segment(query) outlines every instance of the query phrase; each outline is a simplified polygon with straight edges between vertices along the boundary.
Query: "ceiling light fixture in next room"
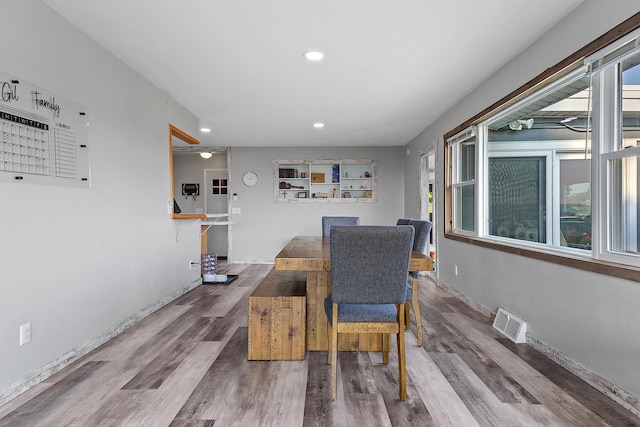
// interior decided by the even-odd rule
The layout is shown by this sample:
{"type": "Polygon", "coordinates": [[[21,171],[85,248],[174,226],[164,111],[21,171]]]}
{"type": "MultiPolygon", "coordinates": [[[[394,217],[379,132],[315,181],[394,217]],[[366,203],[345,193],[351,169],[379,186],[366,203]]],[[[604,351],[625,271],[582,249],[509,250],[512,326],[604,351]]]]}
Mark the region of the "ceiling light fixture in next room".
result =
{"type": "Polygon", "coordinates": [[[324,59],[324,53],[319,51],[309,51],[305,52],[304,57],[308,60],[314,62],[320,61],[324,59]]]}

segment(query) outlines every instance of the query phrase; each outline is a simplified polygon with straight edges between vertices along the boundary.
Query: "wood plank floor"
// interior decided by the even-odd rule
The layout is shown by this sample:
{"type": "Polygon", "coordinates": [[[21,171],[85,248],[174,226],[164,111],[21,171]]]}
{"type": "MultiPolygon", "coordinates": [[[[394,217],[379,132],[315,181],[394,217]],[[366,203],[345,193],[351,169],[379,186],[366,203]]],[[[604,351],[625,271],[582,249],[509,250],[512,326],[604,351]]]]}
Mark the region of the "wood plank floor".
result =
{"type": "Polygon", "coordinates": [[[389,365],[383,365],[380,353],[343,352],[339,353],[338,400],[330,401],[330,369],[325,352],[307,352],[305,361],[247,361],[247,297],[272,266],[264,265],[220,265],[224,273],[240,275],[231,285],[203,285],[184,295],[42,383],[0,408],[0,426],[352,426],[640,426],[640,419],[525,344],[515,344],[493,331],[489,320],[432,283],[428,278],[421,278],[420,304],[423,317],[424,346],[416,347],[415,330],[406,335],[407,353],[407,401],[398,400],[396,352],[392,353],[389,365]]]}

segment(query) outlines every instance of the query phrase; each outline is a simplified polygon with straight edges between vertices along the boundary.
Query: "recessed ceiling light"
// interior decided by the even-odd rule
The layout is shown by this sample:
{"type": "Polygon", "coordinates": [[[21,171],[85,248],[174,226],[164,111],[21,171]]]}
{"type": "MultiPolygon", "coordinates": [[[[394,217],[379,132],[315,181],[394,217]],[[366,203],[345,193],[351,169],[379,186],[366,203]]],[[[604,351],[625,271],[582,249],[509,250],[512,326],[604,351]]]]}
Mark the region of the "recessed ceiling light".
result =
{"type": "Polygon", "coordinates": [[[211,130],[210,128],[206,128],[204,127],[199,130],[204,133],[208,133],[212,131],[211,130]]]}
{"type": "Polygon", "coordinates": [[[323,53],[319,51],[306,51],[304,55],[307,60],[316,62],[322,60],[324,57],[324,53],[323,53]]]}
{"type": "Polygon", "coordinates": [[[313,124],[313,127],[316,129],[320,129],[324,128],[324,123],[318,122],[317,122],[313,124]]]}

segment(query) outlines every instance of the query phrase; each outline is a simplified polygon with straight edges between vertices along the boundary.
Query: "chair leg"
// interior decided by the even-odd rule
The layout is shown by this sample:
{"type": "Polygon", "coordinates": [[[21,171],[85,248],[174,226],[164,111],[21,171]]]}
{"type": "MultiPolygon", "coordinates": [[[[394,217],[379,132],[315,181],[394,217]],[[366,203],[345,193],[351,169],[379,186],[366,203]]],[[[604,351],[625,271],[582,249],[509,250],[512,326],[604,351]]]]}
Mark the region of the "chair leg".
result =
{"type": "Polygon", "coordinates": [[[337,396],[337,364],[338,332],[338,304],[333,303],[332,314],[332,322],[331,349],[331,354],[332,374],[331,381],[332,387],[331,396],[332,400],[336,400],[337,396]]]}
{"type": "Polygon", "coordinates": [[[383,364],[387,365],[389,362],[390,341],[390,334],[382,334],[383,346],[382,354],[383,358],[383,364]]]}
{"type": "Polygon", "coordinates": [[[405,318],[406,320],[405,325],[405,329],[409,329],[410,327],[410,306],[409,304],[405,304],[405,318]]]}
{"type": "MultiPolygon", "coordinates": [[[[412,278],[412,302],[414,314],[416,320],[417,340],[418,346],[422,346],[423,340],[422,324],[420,311],[419,304],[418,292],[419,284],[417,278],[412,278]]],[[[406,319],[407,324],[409,324],[410,319],[408,316],[406,319]]],[[[406,304],[407,306],[410,304],[406,304]]]]}
{"type": "Polygon", "coordinates": [[[327,329],[328,333],[327,332],[328,340],[328,345],[327,362],[330,366],[332,363],[332,335],[333,337],[332,328],[328,321],[327,329]]]}
{"type": "MultiPolygon", "coordinates": [[[[404,329],[404,325],[405,321],[404,312],[400,314],[400,324],[399,331],[397,335],[398,360],[399,368],[399,396],[402,401],[406,400],[406,359],[404,329]]],[[[405,305],[409,305],[406,302],[405,305]]]]}

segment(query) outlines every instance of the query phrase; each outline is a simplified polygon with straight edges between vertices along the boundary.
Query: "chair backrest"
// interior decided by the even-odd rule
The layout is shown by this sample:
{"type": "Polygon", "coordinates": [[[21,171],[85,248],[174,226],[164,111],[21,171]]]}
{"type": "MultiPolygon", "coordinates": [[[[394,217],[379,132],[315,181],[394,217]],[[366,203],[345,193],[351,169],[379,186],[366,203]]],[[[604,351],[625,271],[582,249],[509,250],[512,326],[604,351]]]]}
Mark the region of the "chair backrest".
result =
{"type": "Polygon", "coordinates": [[[398,218],[396,225],[409,225],[411,221],[411,219],[405,218],[400,218],[399,220],[398,218]]]}
{"type": "Polygon", "coordinates": [[[415,231],[412,226],[348,226],[336,227],[332,230],[330,239],[331,279],[331,301],[337,303],[364,304],[397,304],[404,303],[406,299],[406,287],[409,264],[415,231]]]}
{"type": "Polygon", "coordinates": [[[413,247],[412,249],[425,254],[428,247],[429,237],[430,232],[432,228],[432,222],[427,220],[417,220],[411,219],[410,224],[414,226],[415,230],[415,235],[413,247]]]}
{"type": "Polygon", "coordinates": [[[359,217],[347,216],[322,216],[322,232],[323,237],[330,237],[331,226],[354,226],[359,225],[359,217]]]}

